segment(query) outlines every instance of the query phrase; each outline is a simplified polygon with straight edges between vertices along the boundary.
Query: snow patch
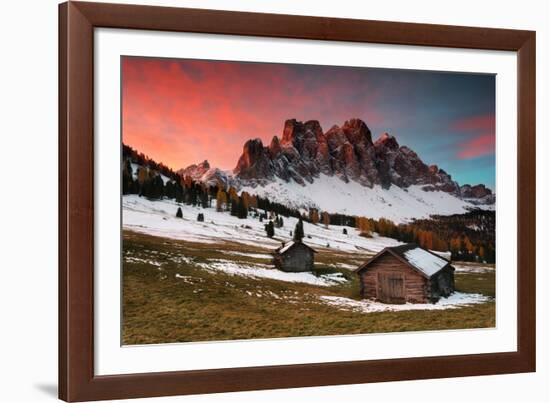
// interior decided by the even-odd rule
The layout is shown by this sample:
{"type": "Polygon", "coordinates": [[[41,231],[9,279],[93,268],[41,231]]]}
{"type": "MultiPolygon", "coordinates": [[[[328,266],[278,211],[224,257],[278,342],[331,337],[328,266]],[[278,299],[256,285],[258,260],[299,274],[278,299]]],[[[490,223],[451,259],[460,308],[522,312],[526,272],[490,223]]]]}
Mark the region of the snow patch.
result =
{"type": "Polygon", "coordinates": [[[256,278],[263,278],[294,283],[304,283],[319,286],[332,286],[347,281],[345,278],[341,278],[333,274],[329,274],[318,276],[308,272],[292,273],[280,271],[276,269],[267,269],[268,265],[253,264],[242,264],[237,262],[226,260],[216,259],[206,263],[198,263],[197,265],[202,268],[211,271],[220,271],[227,274],[256,278]]]}
{"type": "Polygon", "coordinates": [[[455,269],[455,273],[486,273],[494,271],[495,269],[496,268],[488,266],[468,265],[453,264],[453,266],[455,269]]]}
{"type": "Polygon", "coordinates": [[[441,298],[436,304],[424,303],[409,303],[397,305],[391,304],[387,304],[370,300],[363,300],[359,301],[347,298],[335,296],[320,296],[321,302],[334,306],[343,310],[348,310],[365,313],[391,311],[426,310],[436,310],[455,309],[476,304],[488,302],[492,298],[479,294],[473,294],[456,292],[447,298],[441,298]]]}
{"type": "Polygon", "coordinates": [[[226,253],[232,255],[248,257],[259,259],[271,259],[274,257],[273,256],[268,254],[254,253],[250,253],[235,251],[228,251],[224,253],[226,253]]]}
{"type": "Polygon", "coordinates": [[[136,257],[129,256],[125,256],[124,259],[126,262],[133,263],[143,263],[155,266],[159,268],[160,268],[161,264],[162,263],[153,260],[140,258],[136,257]]]}
{"type": "Polygon", "coordinates": [[[349,270],[354,270],[358,268],[360,264],[364,263],[365,262],[361,262],[356,265],[349,264],[345,263],[337,263],[333,265],[334,267],[349,270]]]}

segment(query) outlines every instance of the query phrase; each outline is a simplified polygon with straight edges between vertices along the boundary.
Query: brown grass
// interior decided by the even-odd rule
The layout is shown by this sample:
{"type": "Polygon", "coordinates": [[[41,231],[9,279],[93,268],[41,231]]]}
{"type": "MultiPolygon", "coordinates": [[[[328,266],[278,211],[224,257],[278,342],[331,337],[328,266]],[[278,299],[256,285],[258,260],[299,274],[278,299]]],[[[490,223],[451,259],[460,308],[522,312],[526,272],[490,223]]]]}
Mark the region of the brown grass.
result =
{"type": "MultiPolygon", "coordinates": [[[[123,244],[125,257],[123,265],[123,344],[138,344],[262,338],[332,335],[495,327],[495,303],[491,302],[462,308],[439,311],[417,311],[362,313],[339,309],[319,302],[318,296],[331,295],[359,299],[357,277],[348,270],[335,268],[336,263],[357,264],[368,257],[364,254],[351,254],[321,250],[316,257],[316,272],[322,273],[339,271],[350,280],[344,285],[324,287],[265,279],[255,279],[206,270],[196,265],[211,259],[232,259],[239,262],[267,263],[267,260],[223,253],[228,250],[250,253],[269,253],[264,249],[232,243],[211,245],[171,240],[125,231],[123,244]],[[182,256],[193,258],[185,262],[182,256]],[[177,278],[176,274],[185,278],[177,278]]],[[[476,292],[491,296],[495,293],[495,273],[456,274],[457,289],[466,292],[476,292]]]]}

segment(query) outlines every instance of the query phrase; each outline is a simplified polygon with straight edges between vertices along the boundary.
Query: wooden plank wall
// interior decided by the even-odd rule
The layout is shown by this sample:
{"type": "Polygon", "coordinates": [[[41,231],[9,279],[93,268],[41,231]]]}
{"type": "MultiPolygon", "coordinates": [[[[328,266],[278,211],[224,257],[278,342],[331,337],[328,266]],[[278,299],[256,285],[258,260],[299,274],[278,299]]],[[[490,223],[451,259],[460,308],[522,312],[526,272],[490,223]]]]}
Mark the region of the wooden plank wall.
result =
{"type": "Polygon", "coordinates": [[[405,297],[407,302],[412,302],[421,303],[428,302],[429,292],[429,281],[422,275],[405,264],[395,257],[388,253],[381,256],[366,269],[362,272],[361,277],[364,295],[364,298],[375,299],[377,295],[377,278],[379,272],[394,272],[403,274],[405,281],[405,297]]]}

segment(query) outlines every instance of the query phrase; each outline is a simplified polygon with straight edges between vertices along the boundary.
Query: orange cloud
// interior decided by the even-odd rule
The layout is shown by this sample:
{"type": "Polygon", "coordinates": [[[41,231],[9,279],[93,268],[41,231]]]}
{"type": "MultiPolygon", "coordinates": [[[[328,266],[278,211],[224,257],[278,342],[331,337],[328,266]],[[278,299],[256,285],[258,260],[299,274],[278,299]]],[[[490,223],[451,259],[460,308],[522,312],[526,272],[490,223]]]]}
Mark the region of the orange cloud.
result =
{"type": "Polygon", "coordinates": [[[123,141],[155,159],[176,169],[207,159],[214,165],[225,169],[233,168],[242,150],[242,146],[246,140],[258,137],[268,143],[274,135],[280,135],[285,119],[294,118],[301,120],[318,119],[327,131],[332,124],[340,124],[352,117],[361,117],[367,120],[367,124],[383,120],[375,107],[375,92],[370,90],[365,80],[359,81],[354,70],[341,71],[334,68],[322,69],[315,66],[286,65],[278,64],[125,57],[122,61],[122,99],[123,141]]]}

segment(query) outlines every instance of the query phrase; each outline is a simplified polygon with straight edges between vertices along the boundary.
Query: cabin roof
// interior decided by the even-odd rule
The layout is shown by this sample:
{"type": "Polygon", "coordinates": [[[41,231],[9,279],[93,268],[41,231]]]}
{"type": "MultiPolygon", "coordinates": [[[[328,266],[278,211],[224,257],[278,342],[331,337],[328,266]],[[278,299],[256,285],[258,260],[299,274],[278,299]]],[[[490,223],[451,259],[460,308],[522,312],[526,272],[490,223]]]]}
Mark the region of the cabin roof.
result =
{"type": "Polygon", "coordinates": [[[291,249],[295,246],[301,244],[305,246],[312,251],[312,252],[317,253],[314,249],[302,242],[290,241],[279,247],[274,251],[280,254],[283,254],[291,249]]]}
{"type": "Polygon", "coordinates": [[[390,253],[409,266],[429,278],[450,264],[448,260],[435,253],[421,247],[414,243],[410,243],[393,247],[388,247],[384,249],[358,268],[356,272],[361,271],[385,253],[390,253]]]}

